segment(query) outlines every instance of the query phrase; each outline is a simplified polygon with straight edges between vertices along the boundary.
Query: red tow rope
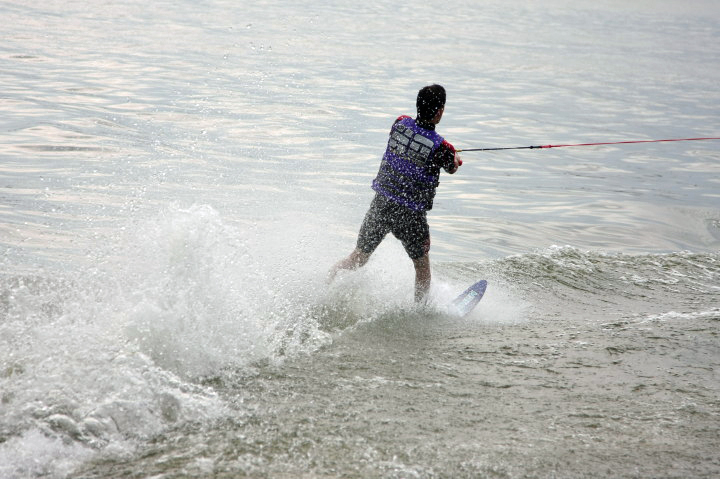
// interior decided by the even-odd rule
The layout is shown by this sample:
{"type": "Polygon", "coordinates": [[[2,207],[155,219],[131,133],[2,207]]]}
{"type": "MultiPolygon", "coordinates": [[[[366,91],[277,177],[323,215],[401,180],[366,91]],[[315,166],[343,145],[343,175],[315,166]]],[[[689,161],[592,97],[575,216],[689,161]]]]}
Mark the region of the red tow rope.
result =
{"type": "Polygon", "coordinates": [[[585,143],[571,144],[545,145],[514,147],[481,148],[458,149],[457,152],[478,151],[494,151],[503,150],[526,149],[542,149],[566,147],[594,146],[607,145],[629,144],[644,143],[672,142],[689,141],[712,140],[720,140],[720,137],[705,137],[701,138],[693,138],[671,139],[649,140],[624,141],[612,142],[585,143]]]}

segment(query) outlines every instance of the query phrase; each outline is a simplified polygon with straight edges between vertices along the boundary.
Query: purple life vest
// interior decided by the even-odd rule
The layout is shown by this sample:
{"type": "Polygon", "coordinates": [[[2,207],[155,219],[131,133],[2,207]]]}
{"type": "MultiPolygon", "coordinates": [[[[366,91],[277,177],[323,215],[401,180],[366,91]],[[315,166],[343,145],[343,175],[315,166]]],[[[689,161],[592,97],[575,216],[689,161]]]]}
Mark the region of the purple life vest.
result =
{"type": "Polygon", "coordinates": [[[445,139],[434,131],[419,127],[413,118],[402,116],[392,127],[388,144],[377,175],[373,182],[372,187],[375,191],[395,202],[416,211],[431,210],[436,189],[439,184],[440,166],[435,159],[435,154],[445,139]]]}

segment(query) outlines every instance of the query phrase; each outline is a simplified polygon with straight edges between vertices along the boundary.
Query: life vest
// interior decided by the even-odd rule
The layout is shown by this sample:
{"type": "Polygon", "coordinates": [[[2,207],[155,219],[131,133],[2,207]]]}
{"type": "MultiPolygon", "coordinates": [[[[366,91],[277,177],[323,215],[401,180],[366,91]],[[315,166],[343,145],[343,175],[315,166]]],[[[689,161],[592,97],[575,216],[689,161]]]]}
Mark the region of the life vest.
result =
{"type": "Polygon", "coordinates": [[[407,116],[401,116],[392,127],[386,150],[377,175],[373,182],[372,187],[375,191],[395,202],[416,211],[431,210],[436,188],[439,184],[440,167],[435,160],[435,155],[444,140],[441,136],[434,131],[422,128],[416,124],[415,120],[407,116]]]}

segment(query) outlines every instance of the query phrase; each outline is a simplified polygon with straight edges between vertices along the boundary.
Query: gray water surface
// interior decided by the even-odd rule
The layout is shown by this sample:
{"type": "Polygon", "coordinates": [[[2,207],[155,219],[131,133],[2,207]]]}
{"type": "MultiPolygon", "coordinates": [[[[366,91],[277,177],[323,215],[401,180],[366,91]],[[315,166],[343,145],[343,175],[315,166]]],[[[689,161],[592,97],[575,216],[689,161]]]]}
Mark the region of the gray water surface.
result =
{"type": "Polygon", "coordinates": [[[0,450],[0,477],[353,477],[440,478],[716,477],[720,472],[718,377],[720,301],[720,152],[718,140],[466,153],[458,175],[444,175],[431,213],[433,286],[429,305],[412,304],[412,265],[395,239],[386,239],[365,268],[325,285],[327,269],[352,249],[393,119],[413,112],[416,90],[435,81],[447,87],[448,101],[438,131],[459,149],[720,136],[720,11],[715,2],[451,1],[444,4],[328,2],[210,2],[4,2],[0,7],[0,450]],[[456,318],[447,309],[448,300],[480,278],[489,279],[488,293],[470,317],[456,318]]]}

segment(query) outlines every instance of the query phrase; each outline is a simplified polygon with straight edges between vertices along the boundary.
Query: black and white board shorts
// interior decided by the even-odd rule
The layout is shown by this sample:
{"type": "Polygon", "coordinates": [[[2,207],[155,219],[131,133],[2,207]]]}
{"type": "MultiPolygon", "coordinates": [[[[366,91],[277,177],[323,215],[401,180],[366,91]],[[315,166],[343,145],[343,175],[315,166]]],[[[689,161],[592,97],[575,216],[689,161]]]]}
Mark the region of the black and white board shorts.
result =
{"type": "Polygon", "coordinates": [[[358,237],[357,248],[367,254],[371,254],[383,240],[390,231],[402,244],[409,257],[414,260],[419,259],[429,252],[430,246],[430,235],[426,211],[415,211],[396,203],[380,194],[376,194],[364,219],[358,237]]]}

